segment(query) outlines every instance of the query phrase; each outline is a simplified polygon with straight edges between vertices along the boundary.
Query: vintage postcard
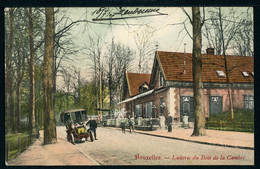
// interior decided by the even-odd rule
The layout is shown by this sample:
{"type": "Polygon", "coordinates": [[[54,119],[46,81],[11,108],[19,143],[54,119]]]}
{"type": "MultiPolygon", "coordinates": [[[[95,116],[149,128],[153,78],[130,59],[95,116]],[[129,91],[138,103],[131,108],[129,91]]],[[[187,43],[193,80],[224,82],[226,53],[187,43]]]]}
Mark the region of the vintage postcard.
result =
{"type": "Polygon", "coordinates": [[[10,7],[4,9],[5,25],[5,156],[6,166],[63,166],[78,165],[82,166],[141,165],[254,165],[254,28],[253,7],[139,7],[10,7]]]}

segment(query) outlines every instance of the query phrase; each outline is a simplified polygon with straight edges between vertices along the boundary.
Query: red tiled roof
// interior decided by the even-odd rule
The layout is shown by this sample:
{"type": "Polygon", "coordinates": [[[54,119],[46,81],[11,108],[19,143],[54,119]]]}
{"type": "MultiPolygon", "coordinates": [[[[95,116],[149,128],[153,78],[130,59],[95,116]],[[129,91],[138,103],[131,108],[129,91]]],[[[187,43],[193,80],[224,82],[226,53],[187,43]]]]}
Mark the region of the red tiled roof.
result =
{"type": "Polygon", "coordinates": [[[130,73],[128,72],[126,73],[128,86],[129,88],[130,96],[133,96],[138,94],[139,92],[139,87],[145,82],[147,82],[148,85],[150,81],[150,78],[151,74],[135,73],[130,73]]]}
{"type": "MultiPolygon", "coordinates": [[[[189,82],[193,81],[192,72],[192,53],[186,53],[185,56],[186,64],[185,68],[185,72],[183,75],[184,63],[184,53],[168,52],[158,51],[158,59],[162,67],[165,78],[165,80],[172,81],[185,81],[189,82]]],[[[228,70],[230,70],[229,74],[229,78],[231,83],[253,83],[254,79],[251,72],[254,72],[254,62],[253,57],[239,56],[232,56],[228,55],[227,58],[227,62],[228,70]],[[247,71],[250,77],[244,77],[241,71],[247,71]]],[[[222,70],[226,74],[224,65],[225,65],[224,59],[224,55],[212,55],[202,54],[202,82],[219,82],[226,83],[226,77],[219,77],[216,72],[218,70],[222,70]]]]}

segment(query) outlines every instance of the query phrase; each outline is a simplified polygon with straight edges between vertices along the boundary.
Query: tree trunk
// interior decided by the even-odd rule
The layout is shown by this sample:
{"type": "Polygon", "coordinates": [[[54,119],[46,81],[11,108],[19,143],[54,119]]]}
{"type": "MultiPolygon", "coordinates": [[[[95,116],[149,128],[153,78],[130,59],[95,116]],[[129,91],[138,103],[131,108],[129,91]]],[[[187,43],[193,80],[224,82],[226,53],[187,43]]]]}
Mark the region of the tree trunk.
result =
{"type": "Polygon", "coordinates": [[[81,80],[80,69],[77,73],[78,79],[78,103],[80,106],[81,102],[81,80]]]}
{"type": "Polygon", "coordinates": [[[93,58],[94,62],[94,74],[95,88],[96,103],[95,107],[96,106],[97,109],[98,107],[98,101],[99,103],[98,94],[98,89],[97,74],[97,68],[96,61],[96,57],[94,54],[93,58]]]}
{"type": "Polygon", "coordinates": [[[45,110],[41,111],[41,128],[44,129],[44,120],[45,114],[44,116],[44,111],[45,110]]]}
{"type": "Polygon", "coordinates": [[[102,96],[103,98],[102,94],[103,90],[102,89],[102,71],[103,65],[101,69],[101,59],[99,55],[99,76],[100,74],[99,80],[100,80],[99,84],[99,88],[100,96],[99,97],[100,101],[99,108],[100,108],[99,115],[102,121],[102,114],[103,116],[102,112],[103,113],[101,109],[102,109],[103,105],[103,103],[102,96]]]}
{"type": "MultiPolygon", "coordinates": [[[[8,112],[7,114],[8,107],[7,102],[8,102],[7,97],[8,94],[7,89],[7,76],[8,78],[7,74],[6,70],[7,72],[7,66],[6,64],[5,75],[5,90],[6,88],[5,93],[5,111],[6,109],[5,114],[5,134],[7,134],[7,127],[8,129],[7,125],[8,121],[7,116],[8,112]]],[[[5,32],[5,43],[7,44],[8,40],[7,39],[8,36],[7,31],[3,31],[5,32]]],[[[8,56],[8,45],[6,45],[5,46],[5,56],[8,56]]],[[[8,13],[5,13],[5,18],[7,14],[8,13]]],[[[7,64],[7,62],[9,60],[5,60],[7,64]]]]}
{"type": "MultiPolygon", "coordinates": [[[[111,110],[112,108],[113,99],[112,96],[112,77],[113,71],[112,73],[113,69],[113,53],[115,49],[114,48],[114,38],[112,38],[111,51],[110,50],[109,65],[109,72],[108,74],[109,78],[108,76],[109,80],[109,101],[110,99],[109,105],[109,109],[111,110]]],[[[111,115],[111,111],[110,110],[109,112],[109,119],[111,115]]]]}
{"type": "Polygon", "coordinates": [[[193,22],[192,20],[193,30],[193,52],[192,56],[193,74],[193,82],[194,102],[194,109],[195,121],[194,130],[192,136],[199,136],[206,135],[205,124],[205,116],[203,104],[203,93],[202,72],[202,67],[201,46],[201,27],[202,25],[200,19],[200,12],[199,7],[192,7],[192,14],[193,22]]]}
{"type": "Polygon", "coordinates": [[[16,129],[19,134],[21,131],[20,121],[21,107],[20,102],[21,94],[20,92],[21,88],[21,84],[19,83],[17,84],[16,97],[17,95],[16,102],[16,121],[17,127],[16,129]]]}
{"type": "Polygon", "coordinates": [[[10,29],[9,36],[8,48],[6,70],[6,80],[5,84],[6,88],[6,101],[7,99],[6,107],[7,105],[6,116],[7,122],[5,128],[5,133],[13,132],[14,121],[13,102],[13,94],[12,87],[13,83],[12,66],[12,57],[13,39],[13,19],[14,21],[13,14],[13,8],[10,8],[9,11],[9,18],[10,22],[9,29],[10,29]]]}
{"type": "Polygon", "coordinates": [[[69,107],[69,102],[68,95],[68,91],[66,94],[66,104],[67,108],[66,109],[70,108],[69,107]]]}
{"type": "Polygon", "coordinates": [[[32,12],[32,8],[29,8],[29,23],[30,41],[30,62],[29,66],[30,78],[30,113],[29,120],[30,126],[30,130],[32,137],[36,137],[38,136],[36,127],[35,110],[35,75],[34,60],[34,56],[33,39],[33,25],[32,12]]]}
{"type": "Polygon", "coordinates": [[[231,116],[232,121],[234,118],[233,104],[232,95],[231,86],[229,80],[229,72],[227,66],[227,60],[225,50],[226,50],[225,45],[224,35],[222,34],[224,34],[223,31],[222,20],[221,9],[219,6],[219,13],[220,29],[222,42],[223,52],[224,59],[225,65],[226,78],[228,87],[228,95],[230,108],[231,116]]]}
{"type": "MultiPolygon", "coordinates": [[[[57,70],[55,67],[53,78],[53,85],[54,99],[53,98],[54,111],[55,113],[55,111],[56,107],[55,109],[56,99],[56,95],[57,87],[56,83],[57,79],[57,70]]],[[[55,58],[54,60],[54,65],[56,68],[55,58]]]]}
{"type": "MultiPolygon", "coordinates": [[[[109,66],[109,101],[110,99],[109,106],[110,111],[112,108],[112,78],[111,80],[112,76],[112,64],[110,61],[109,66]]],[[[109,119],[111,115],[110,112],[109,110],[109,112],[109,119]]]]}
{"type": "MultiPolygon", "coordinates": [[[[15,130],[15,121],[14,106],[14,100],[15,98],[14,97],[15,91],[13,91],[13,87],[12,88],[12,91],[9,93],[11,93],[10,98],[10,110],[11,114],[10,112],[11,117],[10,115],[11,130],[12,134],[15,130]]],[[[10,82],[12,82],[12,86],[13,86],[13,79],[12,77],[12,81],[10,82]]]]}
{"type": "Polygon", "coordinates": [[[57,142],[56,127],[55,117],[54,106],[54,91],[53,87],[54,83],[53,84],[54,54],[54,9],[52,8],[45,8],[46,15],[45,44],[44,65],[44,115],[45,113],[44,122],[44,144],[50,144],[55,143],[57,142]]]}

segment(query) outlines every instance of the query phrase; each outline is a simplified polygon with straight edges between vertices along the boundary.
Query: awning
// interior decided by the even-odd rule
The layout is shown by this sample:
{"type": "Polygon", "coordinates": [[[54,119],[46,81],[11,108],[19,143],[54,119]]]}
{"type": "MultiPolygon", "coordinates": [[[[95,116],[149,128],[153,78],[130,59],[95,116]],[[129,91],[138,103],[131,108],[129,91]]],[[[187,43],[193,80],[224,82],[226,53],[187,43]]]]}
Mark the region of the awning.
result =
{"type": "Polygon", "coordinates": [[[155,89],[148,91],[140,94],[128,99],[122,101],[117,104],[121,104],[126,102],[129,102],[134,100],[145,96],[151,94],[154,90],[155,89]]]}

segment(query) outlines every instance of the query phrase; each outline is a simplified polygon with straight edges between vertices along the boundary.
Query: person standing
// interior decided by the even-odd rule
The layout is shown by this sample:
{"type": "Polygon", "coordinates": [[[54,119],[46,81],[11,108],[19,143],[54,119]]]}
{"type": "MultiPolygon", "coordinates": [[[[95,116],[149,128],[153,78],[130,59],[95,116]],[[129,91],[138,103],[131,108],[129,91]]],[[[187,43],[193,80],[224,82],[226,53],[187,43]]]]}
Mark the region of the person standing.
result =
{"type": "Polygon", "coordinates": [[[85,124],[88,125],[89,124],[91,132],[92,131],[93,131],[95,139],[96,140],[97,140],[96,136],[96,132],[97,124],[96,120],[94,120],[91,116],[90,120],[85,124]]]}
{"type": "Polygon", "coordinates": [[[128,121],[129,125],[129,132],[131,133],[133,129],[133,124],[131,119],[129,115],[128,121]]]}
{"type": "Polygon", "coordinates": [[[166,122],[167,123],[168,131],[168,132],[172,132],[172,116],[168,115],[166,122]]]}
{"type": "Polygon", "coordinates": [[[151,116],[149,123],[150,123],[150,129],[152,132],[153,127],[153,123],[152,118],[151,116]]]}
{"type": "Polygon", "coordinates": [[[137,124],[137,116],[133,111],[134,116],[133,117],[133,131],[134,133],[136,122],[137,124]]]}
{"type": "Polygon", "coordinates": [[[121,125],[122,133],[125,133],[125,119],[123,118],[120,125],[121,125]]]}

